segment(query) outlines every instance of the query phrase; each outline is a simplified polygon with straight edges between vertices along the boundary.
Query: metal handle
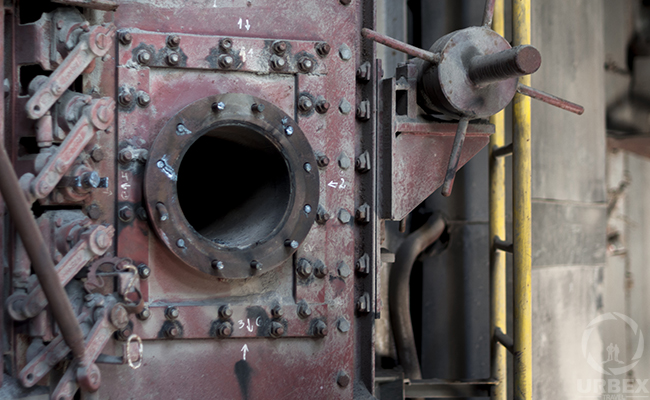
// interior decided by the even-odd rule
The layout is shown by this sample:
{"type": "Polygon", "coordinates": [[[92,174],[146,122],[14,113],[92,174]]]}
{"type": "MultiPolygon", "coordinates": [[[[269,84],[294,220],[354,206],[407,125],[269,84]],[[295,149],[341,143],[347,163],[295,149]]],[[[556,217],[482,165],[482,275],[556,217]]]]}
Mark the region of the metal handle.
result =
{"type": "Polygon", "coordinates": [[[522,84],[518,84],[517,90],[519,93],[562,109],[576,114],[581,116],[584,112],[584,107],[566,100],[562,99],[558,97],[547,93],[522,84]]]}
{"type": "Polygon", "coordinates": [[[361,32],[362,36],[366,38],[412,56],[429,62],[433,64],[439,64],[441,60],[440,54],[433,53],[408,44],[387,36],[381,34],[368,28],[363,28],[361,32]]]}
{"type": "Polygon", "coordinates": [[[442,192],[443,196],[448,197],[451,193],[460,158],[461,153],[467,130],[469,121],[469,118],[462,118],[459,122],[452,149],[450,155],[447,172],[445,178],[442,188],[442,192]]]}

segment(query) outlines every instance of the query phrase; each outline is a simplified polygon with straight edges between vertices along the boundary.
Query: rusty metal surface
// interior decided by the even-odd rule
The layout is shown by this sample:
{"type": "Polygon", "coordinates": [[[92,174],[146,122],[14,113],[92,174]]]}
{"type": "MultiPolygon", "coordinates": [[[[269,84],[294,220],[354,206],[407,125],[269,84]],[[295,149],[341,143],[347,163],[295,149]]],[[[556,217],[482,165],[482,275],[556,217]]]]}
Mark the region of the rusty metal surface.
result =
{"type": "MultiPolygon", "coordinates": [[[[83,231],[72,224],[84,213],[83,224],[116,233],[100,251],[81,258],[61,277],[85,330],[85,357],[68,365],[60,380],[51,379],[54,398],[72,398],[79,387],[90,398],[292,398],[351,399],[356,392],[370,399],[374,386],[374,320],[380,316],[378,265],[380,261],[381,218],[401,219],[441,184],[457,125],[423,117],[417,106],[417,66],[403,66],[397,80],[382,81],[381,63],[375,59],[375,42],[362,38],[362,29],[375,29],[373,0],[341,0],[286,2],[263,0],[234,3],[229,0],[200,1],[136,0],[120,1],[60,0],[88,10],[83,13],[65,7],[45,13],[39,21],[21,26],[14,17],[14,68],[10,90],[11,132],[6,141],[16,170],[45,211],[38,224],[45,241],[43,256],[67,264],[79,254],[83,231]],[[34,77],[18,96],[16,65],[39,64],[50,77],[34,77]],[[142,365],[136,369],[125,351],[132,334],[144,341],[142,365]],[[48,182],[47,190],[34,190],[30,176],[39,182],[48,182]],[[84,318],[86,309],[94,309],[92,317],[84,318]]],[[[15,369],[40,379],[66,351],[49,314],[42,312],[29,321],[29,333],[16,324],[12,333],[15,369]],[[25,350],[34,337],[45,342],[41,352],[25,350]]],[[[36,289],[24,251],[5,250],[15,273],[11,287],[17,294],[36,289]]],[[[491,125],[470,123],[458,166],[462,166],[487,143],[491,125]]]]}

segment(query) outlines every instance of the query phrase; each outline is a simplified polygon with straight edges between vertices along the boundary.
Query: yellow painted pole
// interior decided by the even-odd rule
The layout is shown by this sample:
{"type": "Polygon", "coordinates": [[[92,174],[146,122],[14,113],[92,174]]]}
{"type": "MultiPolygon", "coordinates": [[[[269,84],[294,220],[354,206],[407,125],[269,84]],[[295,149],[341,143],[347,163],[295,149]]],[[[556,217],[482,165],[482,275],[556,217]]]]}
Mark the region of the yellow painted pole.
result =
{"type": "MultiPolygon", "coordinates": [[[[514,353],[514,400],[532,400],[532,355],[531,260],[531,102],[529,97],[517,94],[514,100],[513,117],[513,199],[514,212],[513,217],[514,250],[513,286],[514,353]]],[[[513,47],[531,43],[531,0],[513,0],[513,47]]],[[[531,76],[519,77],[521,84],[530,86],[531,76]]]]}
{"type": "MultiPolygon", "coordinates": [[[[492,153],[494,149],[505,146],[505,111],[502,111],[490,118],[490,122],[495,125],[495,133],[490,137],[489,154],[489,172],[490,178],[489,211],[491,286],[491,300],[490,329],[492,337],[491,344],[491,377],[499,382],[492,392],[491,400],[507,400],[507,350],[494,337],[495,328],[499,328],[506,334],[506,253],[494,248],[494,238],[506,239],[506,232],[505,210],[506,206],[505,197],[505,157],[493,157],[492,153]]],[[[493,23],[493,30],[504,37],[505,25],[504,0],[496,0],[495,5],[493,23]]]]}

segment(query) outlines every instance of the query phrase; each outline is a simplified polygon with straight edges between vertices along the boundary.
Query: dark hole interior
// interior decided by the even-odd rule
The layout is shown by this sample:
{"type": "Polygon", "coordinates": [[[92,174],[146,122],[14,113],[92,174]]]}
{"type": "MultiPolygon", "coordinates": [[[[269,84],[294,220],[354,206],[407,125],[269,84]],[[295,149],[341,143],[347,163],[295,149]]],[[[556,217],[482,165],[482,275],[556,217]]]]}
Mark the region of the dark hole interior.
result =
{"type": "Polygon", "coordinates": [[[180,207],[188,222],[199,234],[216,243],[230,247],[243,247],[263,241],[281,224],[284,216],[291,204],[291,181],[287,164],[279,149],[267,138],[250,126],[229,125],[216,128],[202,136],[192,144],[183,157],[178,173],[177,190],[180,207]]]}

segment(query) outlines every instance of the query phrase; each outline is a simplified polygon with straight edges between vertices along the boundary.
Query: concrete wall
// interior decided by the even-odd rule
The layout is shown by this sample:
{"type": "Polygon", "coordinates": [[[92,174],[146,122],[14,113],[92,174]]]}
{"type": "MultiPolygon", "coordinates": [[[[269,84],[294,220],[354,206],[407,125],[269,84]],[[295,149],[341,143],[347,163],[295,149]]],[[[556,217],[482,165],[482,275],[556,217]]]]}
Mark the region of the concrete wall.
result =
{"type": "MultiPolygon", "coordinates": [[[[574,399],[581,395],[578,391],[579,380],[601,378],[601,374],[589,366],[581,351],[583,332],[591,320],[598,315],[602,304],[601,283],[605,264],[606,222],[605,161],[605,118],[603,1],[583,0],[546,0],[533,2],[533,43],[542,53],[542,68],[533,76],[532,85],[537,88],[574,101],[584,106],[587,112],[581,117],[533,101],[532,159],[533,301],[533,398],[538,399],[574,399]]],[[[601,343],[595,335],[591,343],[601,343]]]]}

